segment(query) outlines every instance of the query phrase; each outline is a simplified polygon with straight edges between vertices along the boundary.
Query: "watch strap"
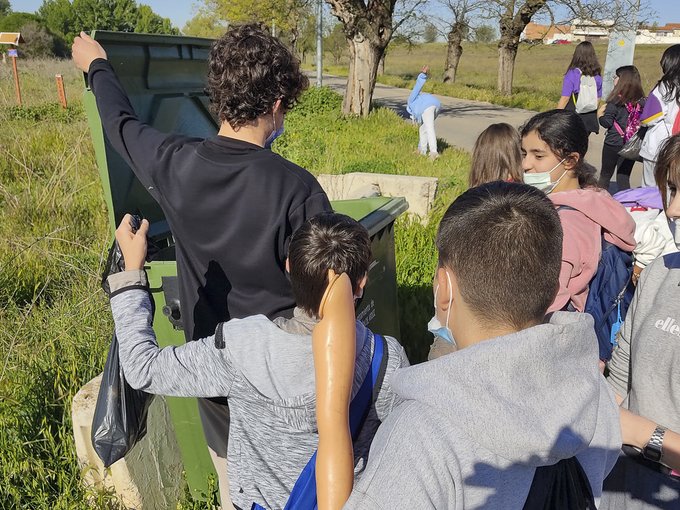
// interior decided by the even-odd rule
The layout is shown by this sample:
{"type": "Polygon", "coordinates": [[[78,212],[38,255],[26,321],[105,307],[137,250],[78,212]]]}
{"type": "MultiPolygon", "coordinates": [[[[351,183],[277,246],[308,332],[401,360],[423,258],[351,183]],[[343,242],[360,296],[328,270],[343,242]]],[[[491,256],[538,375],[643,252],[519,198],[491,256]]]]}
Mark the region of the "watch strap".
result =
{"type": "Polygon", "coordinates": [[[643,456],[647,459],[656,462],[660,462],[663,454],[663,442],[666,430],[666,428],[658,424],[652,435],[647,443],[642,450],[643,456]]]}

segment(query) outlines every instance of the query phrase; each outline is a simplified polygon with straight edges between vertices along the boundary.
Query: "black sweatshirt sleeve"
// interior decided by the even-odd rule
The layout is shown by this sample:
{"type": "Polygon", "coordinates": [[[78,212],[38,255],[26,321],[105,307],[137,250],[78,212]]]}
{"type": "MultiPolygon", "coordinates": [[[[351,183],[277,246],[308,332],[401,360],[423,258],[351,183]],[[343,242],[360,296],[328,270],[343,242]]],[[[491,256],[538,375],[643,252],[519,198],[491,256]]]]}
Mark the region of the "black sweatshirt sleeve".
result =
{"type": "Polygon", "coordinates": [[[122,86],[109,62],[104,59],[95,59],[90,66],[88,74],[89,85],[95,96],[99,113],[105,134],[112,145],[130,166],[137,177],[157,201],[162,193],[159,188],[156,176],[164,159],[162,154],[164,143],[172,136],[159,131],[139,120],[122,86]]]}

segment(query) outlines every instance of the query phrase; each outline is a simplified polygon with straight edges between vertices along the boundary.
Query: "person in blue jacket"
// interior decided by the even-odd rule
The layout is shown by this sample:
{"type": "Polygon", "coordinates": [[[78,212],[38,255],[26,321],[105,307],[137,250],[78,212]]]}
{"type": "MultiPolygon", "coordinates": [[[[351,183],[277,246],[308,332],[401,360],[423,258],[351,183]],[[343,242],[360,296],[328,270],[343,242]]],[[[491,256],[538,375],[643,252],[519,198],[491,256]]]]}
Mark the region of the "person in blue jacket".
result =
{"type": "Polygon", "coordinates": [[[437,142],[434,121],[438,114],[441,107],[441,102],[431,94],[421,92],[424,85],[427,79],[428,66],[424,66],[408,99],[407,110],[413,120],[420,126],[419,130],[420,138],[419,136],[418,152],[422,155],[427,155],[429,150],[429,155],[432,160],[436,159],[439,155],[437,149],[437,142]]]}

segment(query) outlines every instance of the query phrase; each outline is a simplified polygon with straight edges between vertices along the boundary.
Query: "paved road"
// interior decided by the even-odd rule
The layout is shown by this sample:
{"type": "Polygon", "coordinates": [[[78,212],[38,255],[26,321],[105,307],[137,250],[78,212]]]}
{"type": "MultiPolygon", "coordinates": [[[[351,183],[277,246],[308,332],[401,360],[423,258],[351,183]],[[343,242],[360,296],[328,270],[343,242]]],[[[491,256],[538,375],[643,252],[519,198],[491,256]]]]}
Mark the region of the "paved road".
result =
{"type": "MultiPolygon", "coordinates": [[[[464,149],[471,152],[477,137],[489,124],[503,122],[519,127],[536,113],[528,110],[509,108],[488,103],[466,100],[444,96],[437,96],[442,103],[442,109],[437,119],[436,124],[437,135],[451,145],[464,149]]],[[[399,113],[402,117],[407,118],[405,107],[410,90],[393,87],[381,84],[376,84],[374,95],[374,100],[383,105],[392,108],[399,113]]],[[[586,157],[587,161],[599,170],[601,163],[601,154],[605,130],[601,129],[599,135],[591,134],[589,142],[589,150],[586,157]]],[[[322,83],[341,93],[345,92],[346,78],[330,76],[325,76],[322,83]]],[[[640,186],[642,167],[641,163],[636,163],[631,178],[631,186],[640,186]]]]}

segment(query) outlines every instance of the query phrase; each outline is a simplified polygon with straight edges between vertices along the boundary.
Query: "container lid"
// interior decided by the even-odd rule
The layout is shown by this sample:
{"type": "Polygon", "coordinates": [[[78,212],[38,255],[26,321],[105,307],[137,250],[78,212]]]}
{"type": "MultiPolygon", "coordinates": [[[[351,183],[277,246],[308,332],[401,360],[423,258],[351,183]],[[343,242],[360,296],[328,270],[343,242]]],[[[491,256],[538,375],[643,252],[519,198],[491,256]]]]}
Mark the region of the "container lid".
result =
{"type": "MultiPolygon", "coordinates": [[[[212,40],[192,37],[95,31],[92,35],[105,49],[109,61],[127,94],[139,119],[163,132],[170,132],[205,138],[213,136],[218,132],[218,124],[208,110],[209,101],[205,91],[208,57],[212,40]]],[[[160,207],[134,175],[132,170],[113,148],[104,134],[93,94],[89,90],[84,94],[83,101],[89,122],[102,183],[108,206],[111,225],[113,230],[126,212],[139,214],[149,219],[153,226],[151,234],[159,234],[162,229],[168,230],[167,223],[160,207]]]]}
{"type": "Polygon", "coordinates": [[[364,227],[368,230],[370,236],[373,236],[392,222],[402,213],[408,209],[408,204],[404,197],[374,197],[370,198],[332,201],[332,205],[334,210],[339,213],[345,214],[361,222],[364,227]]]}

